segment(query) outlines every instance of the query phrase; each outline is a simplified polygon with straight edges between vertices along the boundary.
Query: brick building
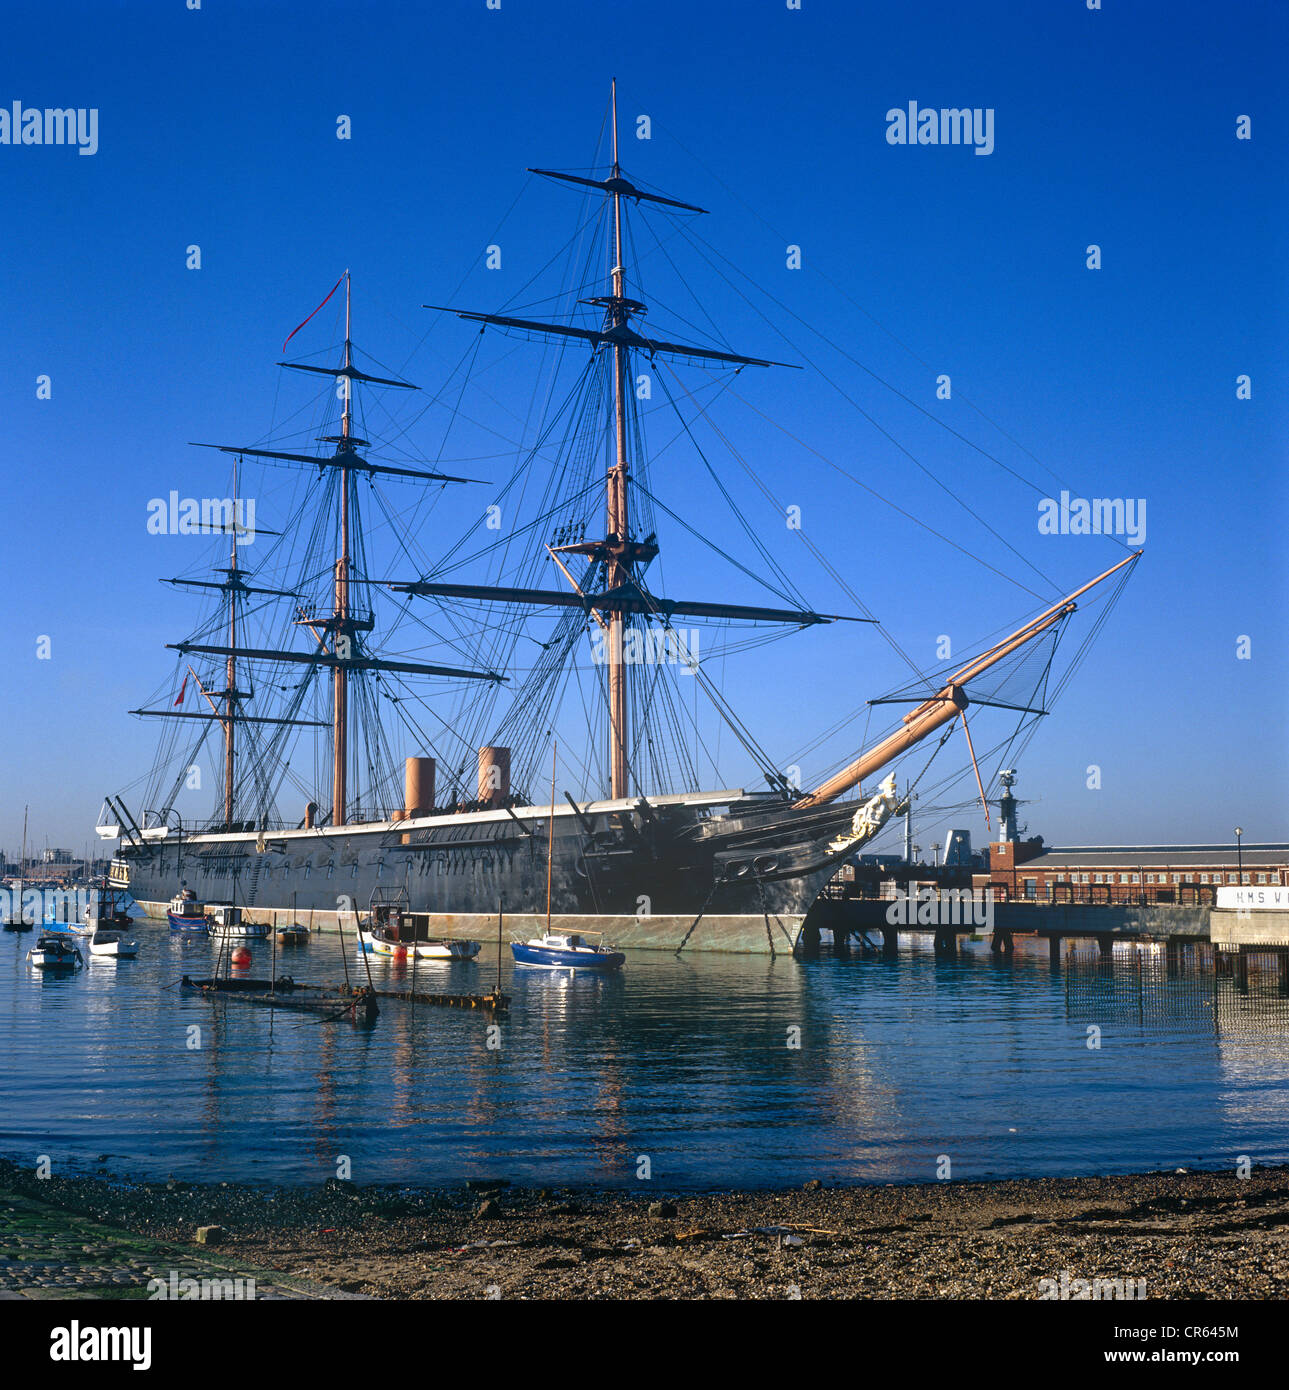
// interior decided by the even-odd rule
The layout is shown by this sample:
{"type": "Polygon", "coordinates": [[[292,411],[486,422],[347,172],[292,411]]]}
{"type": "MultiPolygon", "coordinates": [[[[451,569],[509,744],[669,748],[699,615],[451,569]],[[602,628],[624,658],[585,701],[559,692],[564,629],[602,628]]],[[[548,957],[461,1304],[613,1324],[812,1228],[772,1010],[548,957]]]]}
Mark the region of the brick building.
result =
{"type": "Polygon", "coordinates": [[[1213,845],[1090,846],[1064,848],[1046,847],[1041,838],[994,842],[988,846],[988,868],[972,875],[975,887],[993,887],[997,899],[1083,902],[1214,903],[1218,886],[1247,885],[1289,885],[1289,843],[1257,843],[1213,845]]]}

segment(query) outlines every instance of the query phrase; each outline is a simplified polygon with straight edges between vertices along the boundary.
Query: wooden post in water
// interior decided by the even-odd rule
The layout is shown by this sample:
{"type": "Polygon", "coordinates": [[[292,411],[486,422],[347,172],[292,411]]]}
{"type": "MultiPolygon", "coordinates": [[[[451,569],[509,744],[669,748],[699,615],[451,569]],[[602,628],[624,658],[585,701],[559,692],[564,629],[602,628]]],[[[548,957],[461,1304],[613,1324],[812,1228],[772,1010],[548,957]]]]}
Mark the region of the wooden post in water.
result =
{"type": "MultiPolygon", "coordinates": [[[[366,975],[368,980],[368,987],[374,991],[374,985],[371,974],[369,954],[363,946],[361,938],[361,931],[358,920],[358,915],[355,910],[355,938],[360,946],[360,950],[363,957],[366,975]]],[[[339,924],[339,912],[337,918],[339,924]]],[[[342,936],[342,948],[343,946],[343,934],[342,936]]]]}

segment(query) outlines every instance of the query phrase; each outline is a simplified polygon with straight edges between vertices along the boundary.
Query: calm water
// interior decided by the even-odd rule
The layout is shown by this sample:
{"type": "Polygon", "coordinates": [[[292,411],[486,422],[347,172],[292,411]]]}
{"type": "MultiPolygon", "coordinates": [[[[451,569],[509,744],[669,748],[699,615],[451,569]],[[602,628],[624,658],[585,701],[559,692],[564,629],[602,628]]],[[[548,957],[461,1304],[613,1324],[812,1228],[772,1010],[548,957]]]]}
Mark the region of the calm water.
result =
{"type": "MultiPolygon", "coordinates": [[[[23,1163],[47,1153],[61,1170],[93,1171],[104,1153],[111,1171],[139,1178],[256,1179],[310,1184],[335,1174],[337,1155],[349,1155],[355,1181],[436,1184],[492,1175],[530,1184],[635,1185],[638,1155],[648,1155],[659,1188],[924,1180],[934,1177],[937,1154],[951,1155],[954,1177],[1087,1174],[1234,1163],[1241,1153],[1259,1162],[1289,1161],[1289,1005],[1272,976],[1255,973],[1248,993],[1200,968],[1167,982],[1160,957],[1051,969],[1044,947],[999,965],[980,942],[958,961],[937,963],[927,943],[904,948],[897,961],[825,958],[815,962],[634,952],[617,980],[504,970],[514,1008],[490,1051],[487,1015],[389,1003],[371,1030],[179,995],[178,976],[209,971],[213,946],[144,924],[137,961],[91,962],[73,977],[40,976],[23,959],[34,935],[0,935],[0,1153],[23,1163]],[[199,1051],[185,1045],[193,1023],[204,1033],[199,1051]],[[1087,1048],[1089,1024],[1101,1028],[1101,1049],[1087,1048]]],[[[341,944],[331,936],[280,954],[282,968],[305,980],[343,979],[341,944]]],[[[486,965],[417,965],[418,988],[469,990],[492,984],[495,958],[485,946],[486,965]]],[[[409,982],[411,967],[373,959],[376,981],[409,982]]],[[[255,974],[267,974],[269,947],[255,943],[255,974]]],[[[363,968],[350,943],[350,970],[363,968]]]]}

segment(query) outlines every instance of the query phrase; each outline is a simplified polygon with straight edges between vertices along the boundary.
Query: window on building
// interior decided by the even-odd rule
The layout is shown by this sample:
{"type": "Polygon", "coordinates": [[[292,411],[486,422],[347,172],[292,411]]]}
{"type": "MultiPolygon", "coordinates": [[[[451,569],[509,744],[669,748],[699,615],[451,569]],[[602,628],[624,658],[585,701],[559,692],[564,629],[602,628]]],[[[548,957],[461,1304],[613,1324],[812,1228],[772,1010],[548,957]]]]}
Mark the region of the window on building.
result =
{"type": "Polygon", "coordinates": [[[1256,882],[1260,884],[1265,883],[1266,879],[1265,874],[1259,871],[1256,876],[1256,882]]]}
{"type": "Polygon", "coordinates": [[[1133,884],[1139,884],[1139,873],[1134,873],[1130,875],[1130,882],[1133,884]]]}

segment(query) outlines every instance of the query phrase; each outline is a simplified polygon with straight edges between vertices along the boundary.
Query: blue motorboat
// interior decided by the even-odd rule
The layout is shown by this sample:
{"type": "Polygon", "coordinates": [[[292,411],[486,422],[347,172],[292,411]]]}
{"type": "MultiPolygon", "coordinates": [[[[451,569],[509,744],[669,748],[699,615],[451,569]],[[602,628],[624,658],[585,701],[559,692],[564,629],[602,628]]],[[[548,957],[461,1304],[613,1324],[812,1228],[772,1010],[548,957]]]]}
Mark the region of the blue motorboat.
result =
{"type": "Polygon", "coordinates": [[[600,934],[576,933],[549,933],[524,942],[512,941],[511,948],[516,965],[561,970],[588,971],[604,973],[621,969],[625,962],[625,954],[604,945],[600,934]]]}
{"type": "Polygon", "coordinates": [[[171,930],[182,932],[205,933],[209,931],[210,919],[205,905],[197,900],[192,889],[183,889],[167,906],[167,919],[171,930]]]}

